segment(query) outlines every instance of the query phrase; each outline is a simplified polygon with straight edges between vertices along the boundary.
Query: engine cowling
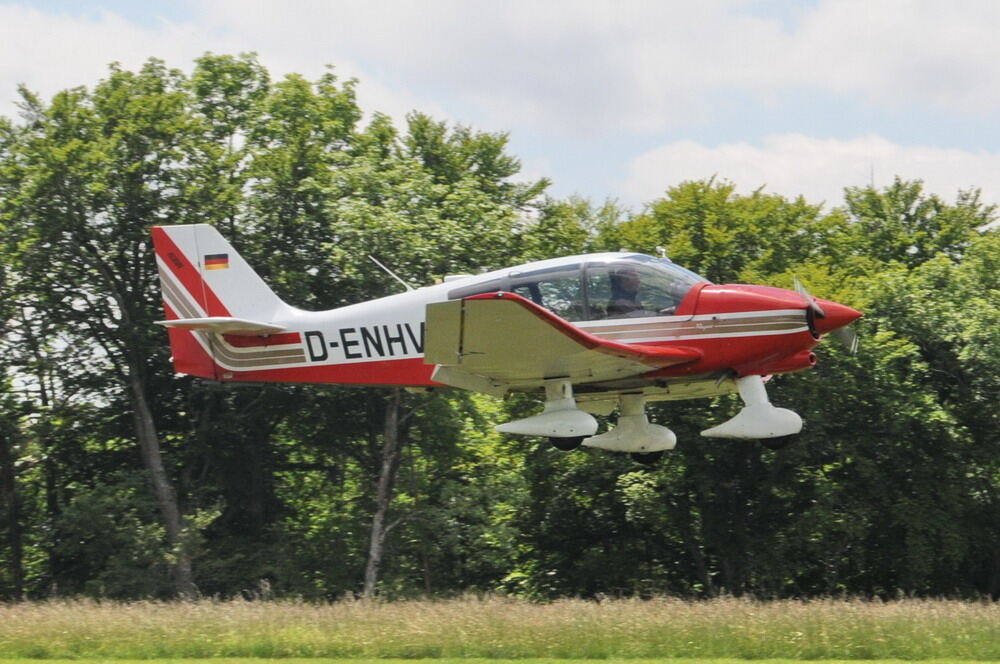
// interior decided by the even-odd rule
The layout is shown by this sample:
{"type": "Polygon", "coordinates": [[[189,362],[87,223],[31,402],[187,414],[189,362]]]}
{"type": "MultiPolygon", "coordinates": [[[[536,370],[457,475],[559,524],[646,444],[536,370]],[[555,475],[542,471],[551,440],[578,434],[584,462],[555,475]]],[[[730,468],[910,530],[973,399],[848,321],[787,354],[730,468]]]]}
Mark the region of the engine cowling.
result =
{"type": "Polygon", "coordinates": [[[804,350],[770,361],[748,364],[737,368],[737,373],[741,375],[768,375],[790,373],[811,368],[817,363],[817,357],[811,350],[804,350]]]}

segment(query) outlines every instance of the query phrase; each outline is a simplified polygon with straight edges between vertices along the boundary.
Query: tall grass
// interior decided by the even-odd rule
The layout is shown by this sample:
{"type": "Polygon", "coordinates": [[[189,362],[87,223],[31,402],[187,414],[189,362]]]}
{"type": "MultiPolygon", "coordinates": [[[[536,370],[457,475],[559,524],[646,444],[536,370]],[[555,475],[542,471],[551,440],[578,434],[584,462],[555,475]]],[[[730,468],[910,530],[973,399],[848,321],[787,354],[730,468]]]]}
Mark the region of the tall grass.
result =
{"type": "Polygon", "coordinates": [[[0,605],[0,658],[118,658],[127,659],[209,657],[472,658],[663,658],[926,659],[935,658],[1000,660],[1000,604],[913,600],[882,602],[836,600],[760,602],[728,598],[693,603],[675,599],[589,601],[567,600],[544,605],[499,598],[435,601],[364,602],[352,601],[318,605],[296,602],[197,601],[192,603],[61,601],[0,605]]]}

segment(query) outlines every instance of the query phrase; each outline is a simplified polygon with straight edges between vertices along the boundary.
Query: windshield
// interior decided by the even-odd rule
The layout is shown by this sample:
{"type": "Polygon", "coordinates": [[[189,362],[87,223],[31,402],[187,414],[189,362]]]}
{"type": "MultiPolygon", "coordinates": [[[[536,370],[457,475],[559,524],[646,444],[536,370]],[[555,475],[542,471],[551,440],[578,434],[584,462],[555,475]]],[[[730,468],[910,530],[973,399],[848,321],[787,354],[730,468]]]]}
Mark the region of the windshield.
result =
{"type": "Polygon", "coordinates": [[[587,266],[586,279],[589,307],[592,318],[623,318],[668,315],[673,315],[677,307],[695,284],[707,280],[667,260],[638,255],[622,260],[604,264],[587,266]]]}

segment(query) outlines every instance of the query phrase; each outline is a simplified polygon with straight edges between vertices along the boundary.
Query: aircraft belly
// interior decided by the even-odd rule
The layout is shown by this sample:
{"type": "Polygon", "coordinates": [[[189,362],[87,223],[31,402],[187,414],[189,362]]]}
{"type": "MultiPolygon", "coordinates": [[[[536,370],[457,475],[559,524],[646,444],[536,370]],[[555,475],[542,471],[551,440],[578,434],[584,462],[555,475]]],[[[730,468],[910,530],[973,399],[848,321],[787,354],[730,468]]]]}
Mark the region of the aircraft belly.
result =
{"type": "Polygon", "coordinates": [[[590,401],[602,401],[621,394],[642,394],[650,401],[681,400],[695,398],[708,398],[737,392],[736,382],[725,375],[713,373],[709,375],[691,376],[676,378],[651,380],[638,378],[581,385],[576,388],[577,400],[582,403],[590,401]]]}

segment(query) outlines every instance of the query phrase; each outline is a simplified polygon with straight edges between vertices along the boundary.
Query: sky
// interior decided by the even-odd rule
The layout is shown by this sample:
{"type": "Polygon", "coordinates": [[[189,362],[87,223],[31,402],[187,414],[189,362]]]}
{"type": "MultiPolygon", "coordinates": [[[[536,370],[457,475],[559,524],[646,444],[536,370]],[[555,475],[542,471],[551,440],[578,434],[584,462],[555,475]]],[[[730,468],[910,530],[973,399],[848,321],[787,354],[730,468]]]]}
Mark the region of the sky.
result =
{"type": "Polygon", "coordinates": [[[365,110],[385,112],[400,120],[412,109],[481,130],[510,134],[510,151],[521,160],[523,178],[549,177],[554,196],[582,195],[598,202],[610,197],[637,211],[680,181],[713,177],[731,180],[742,193],[763,190],[831,206],[842,204],[844,186],[887,185],[895,176],[922,179],[930,191],[952,201],[960,189],[979,188],[987,202],[1000,203],[1000,5],[992,0],[615,0],[92,0],[0,0],[0,115],[15,116],[19,83],[47,97],[66,87],[95,85],[113,61],[133,69],[152,56],[190,72],[194,58],[204,53],[256,52],[275,78],[294,71],[315,79],[331,64],[339,77],[359,79],[358,98],[365,110]]]}

